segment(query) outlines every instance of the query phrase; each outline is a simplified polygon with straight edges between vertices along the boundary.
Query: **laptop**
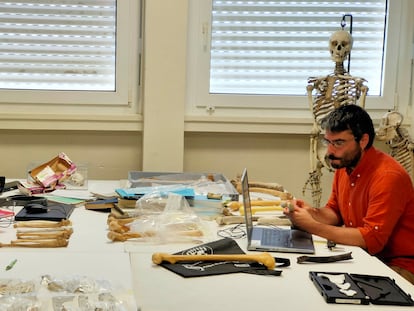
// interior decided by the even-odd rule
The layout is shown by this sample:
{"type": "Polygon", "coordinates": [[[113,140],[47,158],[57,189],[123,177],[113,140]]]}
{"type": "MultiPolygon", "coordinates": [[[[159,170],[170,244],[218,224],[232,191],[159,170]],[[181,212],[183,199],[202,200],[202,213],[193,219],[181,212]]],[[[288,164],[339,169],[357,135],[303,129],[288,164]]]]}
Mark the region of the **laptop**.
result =
{"type": "Polygon", "coordinates": [[[310,233],[297,229],[291,228],[287,229],[275,227],[253,226],[252,214],[250,197],[248,180],[247,169],[244,169],[241,179],[242,191],[246,229],[248,242],[246,250],[257,251],[285,252],[294,253],[314,254],[315,250],[312,236],[310,233]]]}

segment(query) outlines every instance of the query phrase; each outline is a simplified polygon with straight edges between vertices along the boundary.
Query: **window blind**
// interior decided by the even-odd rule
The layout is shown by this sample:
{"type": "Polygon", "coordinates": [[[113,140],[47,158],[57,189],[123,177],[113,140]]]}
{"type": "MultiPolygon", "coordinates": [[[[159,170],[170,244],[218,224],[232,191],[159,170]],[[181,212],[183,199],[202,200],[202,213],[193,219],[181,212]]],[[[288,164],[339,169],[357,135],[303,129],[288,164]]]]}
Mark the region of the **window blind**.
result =
{"type": "MultiPolygon", "coordinates": [[[[212,10],[210,69],[210,93],[223,94],[301,95],[306,93],[307,79],[312,76],[324,76],[334,72],[335,64],[330,58],[329,47],[329,37],[336,31],[341,29],[341,22],[344,14],[352,14],[352,35],[354,44],[351,53],[349,74],[366,79],[369,90],[368,95],[381,95],[384,44],[387,0],[345,1],[272,1],[268,0],[252,1],[247,0],[237,1],[224,1],[214,0],[212,10]]],[[[350,31],[350,18],[345,18],[345,30],[350,31]]],[[[347,68],[347,60],[343,65],[347,68]]]]}
{"type": "Polygon", "coordinates": [[[0,6],[0,89],[72,90],[115,91],[116,21],[116,0],[91,0],[85,1],[63,0],[28,0],[24,1],[1,1],[0,6]]]}

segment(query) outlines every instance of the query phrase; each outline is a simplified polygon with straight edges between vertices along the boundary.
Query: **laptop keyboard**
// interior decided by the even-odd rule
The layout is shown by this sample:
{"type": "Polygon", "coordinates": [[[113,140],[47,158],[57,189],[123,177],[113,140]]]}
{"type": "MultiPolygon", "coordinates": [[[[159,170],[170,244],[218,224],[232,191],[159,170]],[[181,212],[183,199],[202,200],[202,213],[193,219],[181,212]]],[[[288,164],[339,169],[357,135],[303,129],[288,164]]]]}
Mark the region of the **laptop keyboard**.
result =
{"type": "Polygon", "coordinates": [[[264,229],[263,228],[261,241],[262,245],[277,245],[286,246],[289,244],[290,236],[290,232],[285,230],[269,229],[264,229]]]}

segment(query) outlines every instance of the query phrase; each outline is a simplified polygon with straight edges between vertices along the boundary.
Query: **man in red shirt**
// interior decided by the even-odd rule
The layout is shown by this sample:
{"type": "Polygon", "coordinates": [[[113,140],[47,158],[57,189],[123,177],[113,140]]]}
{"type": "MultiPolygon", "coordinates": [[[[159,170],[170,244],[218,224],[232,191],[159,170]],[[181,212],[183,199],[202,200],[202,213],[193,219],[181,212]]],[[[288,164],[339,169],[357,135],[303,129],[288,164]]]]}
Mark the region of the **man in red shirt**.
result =
{"type": "Polygon", "coordinates": [[[297,227],[336,243],[358,246],[365,249],[371,254],[376,256],[408,280],[414,285],[414,189],[409,175],[405,170],[394,158],[372,146],[375,136],[375,130],[371,118],[364,109],[356,105],[344,105],[331,112],[321,123],[322,127],[325,131],[323,141],[327,146],[327,155],[331,165],[335,170],[331,194],[326,206],[318,209],[313,208],[301,200],[296,200],[294,210],[290,213],[286,208],[285,213],[297,227]]]}

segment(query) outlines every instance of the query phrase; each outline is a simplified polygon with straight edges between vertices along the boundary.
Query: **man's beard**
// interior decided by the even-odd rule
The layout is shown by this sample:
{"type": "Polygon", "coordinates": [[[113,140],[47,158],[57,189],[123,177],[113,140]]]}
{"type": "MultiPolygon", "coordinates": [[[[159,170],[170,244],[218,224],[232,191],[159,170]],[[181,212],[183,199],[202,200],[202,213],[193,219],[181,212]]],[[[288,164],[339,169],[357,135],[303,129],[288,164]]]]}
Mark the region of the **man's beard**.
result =
{"type": "Polygon", "coordinates": [[[342,158],[338,158],[332,155],[328,155],[328,160],[339,160],[339,163],[336,162],[334,163],[331,161],[330,162],[331,167],[335,169],[346,168],[351,169],[355,168],[361,157],[362,153],[362,152],[361,148],[358,148],[356,152],[353,154],[345,154],[342,158]]]}

